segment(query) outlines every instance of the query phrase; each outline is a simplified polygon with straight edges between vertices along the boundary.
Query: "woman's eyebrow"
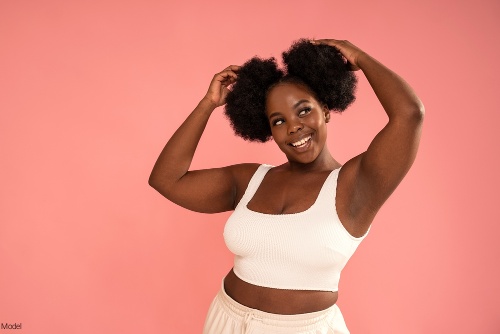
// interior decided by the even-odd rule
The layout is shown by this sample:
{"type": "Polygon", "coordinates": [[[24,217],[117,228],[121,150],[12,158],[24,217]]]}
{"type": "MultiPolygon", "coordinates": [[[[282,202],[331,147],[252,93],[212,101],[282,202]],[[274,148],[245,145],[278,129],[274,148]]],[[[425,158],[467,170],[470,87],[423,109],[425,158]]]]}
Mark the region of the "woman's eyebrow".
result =
{"type": "Polygon", "coordinates": [[[274,112],[269,115],[268,116],[269,119],[275,116],[278,116],[282,114],[278,112],[274,112]]]}
{"type": "MultiPolygon", "coordinates": [[[[309,100],[305,99],[301,99],[293,105],[293,109],[295,109],[303,103],[307,103],[310,102],[309,100]]],[[[282,114],[279,112],[274,112],[268,115],[268,117],[269,119],[275,116],[278,116],[282,114]]]]}
{"type": "Polygon", "coordinates": [[[309,102],[310,101],[306,99],[302,99],[300,100],[294,104],[293,108],[295,109],[296,108],[301,104],[305,102],[309,102]]]}

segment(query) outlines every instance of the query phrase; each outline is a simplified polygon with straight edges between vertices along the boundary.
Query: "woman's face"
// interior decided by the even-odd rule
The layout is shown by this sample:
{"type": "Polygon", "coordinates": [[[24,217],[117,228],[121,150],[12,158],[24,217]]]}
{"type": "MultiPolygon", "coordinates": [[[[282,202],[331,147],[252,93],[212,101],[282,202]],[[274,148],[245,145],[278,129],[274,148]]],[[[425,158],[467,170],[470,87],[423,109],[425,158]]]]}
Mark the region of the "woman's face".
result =
{"type": "Polygon", "coordinates": [[[266,114],[268,118],[274,140],[279,147],[291,162],[308,163],[315,161],[318,156],[322,153],[325,146],[327,134],[326,124],[330,118],[330,114],[328,108],[320,104],[315,98],[311,91],[304,85],[293,83],[281,83],[272,88],[267,97],[266,104],[266,114]]]}

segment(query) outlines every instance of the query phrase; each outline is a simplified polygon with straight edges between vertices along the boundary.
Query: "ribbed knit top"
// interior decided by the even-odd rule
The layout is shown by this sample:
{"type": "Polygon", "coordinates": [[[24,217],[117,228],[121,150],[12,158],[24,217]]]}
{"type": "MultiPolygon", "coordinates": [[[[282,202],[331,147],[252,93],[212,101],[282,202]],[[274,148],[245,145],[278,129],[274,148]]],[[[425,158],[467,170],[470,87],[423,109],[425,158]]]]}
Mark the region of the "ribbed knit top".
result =
{"type": "Polygon", "coordinates": [[[267,172],[274,166],[260,165],[251,179],[243,196],[224,227],[224,237],[227,247],[235,255],[233,272],[242,280],[255,285],[272,288],[302,290],[337,291],[341,271],[366,235],[357,238],[349,234],[340,221],[336,209],[335,203],[338,174],[341,168],[333,170],[325,181],[314,204],[305,211],[289,214],[269,214],[257,212],[248,209],[247,205],[257,190],[267,172]]]}

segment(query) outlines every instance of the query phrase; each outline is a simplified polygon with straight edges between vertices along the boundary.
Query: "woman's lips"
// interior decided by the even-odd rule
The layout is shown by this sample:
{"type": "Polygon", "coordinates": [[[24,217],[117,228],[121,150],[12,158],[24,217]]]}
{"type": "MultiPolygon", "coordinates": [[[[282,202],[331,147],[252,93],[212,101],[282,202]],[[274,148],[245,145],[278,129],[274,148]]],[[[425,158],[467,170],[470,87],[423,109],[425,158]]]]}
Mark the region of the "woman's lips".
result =
{"type": "Polygon", "coordinates": [[[307,144],[311,139],[312,135],[309,135],[301,139],[296,141],[296,142],[290,143],[288,144],[295,148],[301,148],[306,146],[307,144]]]}

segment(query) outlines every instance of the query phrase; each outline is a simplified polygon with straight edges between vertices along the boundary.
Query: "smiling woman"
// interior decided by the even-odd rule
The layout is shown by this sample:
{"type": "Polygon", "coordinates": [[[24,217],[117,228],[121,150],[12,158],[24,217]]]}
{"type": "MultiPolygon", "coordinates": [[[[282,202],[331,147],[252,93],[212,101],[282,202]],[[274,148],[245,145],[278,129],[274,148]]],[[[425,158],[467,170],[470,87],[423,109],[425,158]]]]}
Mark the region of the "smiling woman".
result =
{"type": "Polygon", "coordinates": [[[328,154],[328,150],[322,149],[325,147],[327,132],[326,125],[329,121],[330,117],[330,112],[326,105],[319,103],[307,87],[301,84],[287,83],[280,83],[269,92],[266,105],[266,112],[271,129],[272,136],[277,145],[285,154],[289,161],[299,161],[303,163],[308,163],[318,159],[323,160],[328,154]]]}
{"type": "Polygon", "coordinates": [[[301,39],[283,54],[286,70],[279,70],[274,59],[253,58],[241,66],[232,65],[215,75],[205,96],[170,139],[161,153],[150,176],[149,184],[170,200],[190,210],[201,212],[218,212],[234,210],[224,227],[224,238],[228,247],[235,255],[234,266],[223,280],[221,289],[211,304],[205,323],[204,333],[349,333],[337,304],[340,273],[369,230],[375,215],[406,174],[414,161],[419,144],[424,112],[422,103],[410,87],[403,79],[363,51],[347,41],[329,40],[310,41],[301,39]],[[375,137],[366,151],[341,164],[331,154],[326,144],[327,130],[331,110],[344,111],[354,99],[355,77],[352,71],[360,69],[365,74],[389,118],[389,122],[375,137]],[[247,163],[205,170],[190,170],[191,161],[208,120],[214,108],[224,105],[235,133],[247,140],[264,142],[272,138],[287,158],[280,167],[247,163]]]}

